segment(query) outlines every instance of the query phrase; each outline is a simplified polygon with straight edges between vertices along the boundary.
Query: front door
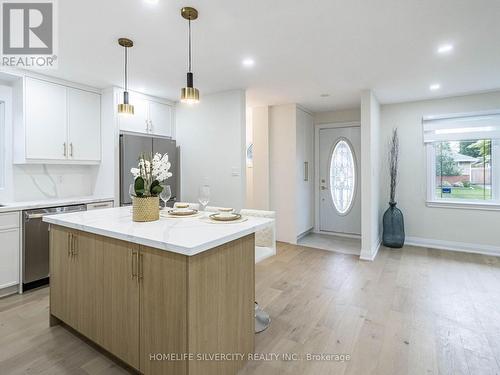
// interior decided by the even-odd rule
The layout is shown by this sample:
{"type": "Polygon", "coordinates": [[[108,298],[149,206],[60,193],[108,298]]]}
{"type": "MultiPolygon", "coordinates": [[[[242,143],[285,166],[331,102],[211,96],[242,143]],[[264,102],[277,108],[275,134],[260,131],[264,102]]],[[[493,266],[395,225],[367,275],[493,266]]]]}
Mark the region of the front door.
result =
{"type": "Polygon", "coordinates": [[[339,128],[328,128],[319,130],[319,166],[320,190],[319,195],[320,231],[359,235],[361,231],[360,172],[360,160],[361,152],[360,127],[341,127],[339,128]]]}

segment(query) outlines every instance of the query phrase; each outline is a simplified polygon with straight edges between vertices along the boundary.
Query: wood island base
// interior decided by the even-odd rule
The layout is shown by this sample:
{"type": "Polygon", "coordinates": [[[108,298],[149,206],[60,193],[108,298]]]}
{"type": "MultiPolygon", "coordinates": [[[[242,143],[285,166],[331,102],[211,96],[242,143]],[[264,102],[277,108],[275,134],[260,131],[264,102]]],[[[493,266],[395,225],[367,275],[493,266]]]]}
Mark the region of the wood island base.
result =
{"type": "Polygon", "coordinates": [[[50,226],[50,326],[64,323],[136,370],[145,374],[204,375],[235,375],[254,349],[254,302],[255,298],[254,261],[255,254],[254,233],[193,256],[187,256],[55,225],[50,226]],[[229,360],[213,360],[214,355],[241,354],[229,360]]]}

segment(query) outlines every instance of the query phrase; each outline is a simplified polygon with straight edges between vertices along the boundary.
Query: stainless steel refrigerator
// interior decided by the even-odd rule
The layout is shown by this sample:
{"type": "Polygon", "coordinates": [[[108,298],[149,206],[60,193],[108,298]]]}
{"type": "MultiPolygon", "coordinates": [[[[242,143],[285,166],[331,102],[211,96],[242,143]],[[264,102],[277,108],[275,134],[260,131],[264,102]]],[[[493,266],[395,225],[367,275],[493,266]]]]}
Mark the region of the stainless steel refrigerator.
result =
{"type": "Polygon", "coordinates": [[[147,155],[157,153],[168,154],[171,165],[170,171],[173,175],[165,183],[171,186],[172,196],[169,202],[170,207],[175,201],[180,199],[179,194],[179,150],[176,145],[176,141],[170,139],[145,135],[120,134],[120,206],[127,205],[132,203],[129,193],[129,187],[134,181],[133,177],[130,172],[130,168],[137,167],[139,155],[143,153],[147,155]]]}

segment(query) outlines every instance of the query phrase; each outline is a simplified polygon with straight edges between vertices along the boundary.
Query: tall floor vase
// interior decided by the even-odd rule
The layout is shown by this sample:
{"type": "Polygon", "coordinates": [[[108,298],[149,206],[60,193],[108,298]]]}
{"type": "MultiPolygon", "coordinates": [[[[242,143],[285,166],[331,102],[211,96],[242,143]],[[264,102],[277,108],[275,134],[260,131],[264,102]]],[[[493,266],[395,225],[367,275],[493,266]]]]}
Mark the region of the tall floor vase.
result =
{"type": "Polygon", "coordinates": [[[399,248],[403,247],[405,239],[404,224],[404,220],[402,212],[396,206],[397,202],[389,202],[389,207],[386,211],[383,216],[383,245],[387,247],[394,248],[399,248]]]}

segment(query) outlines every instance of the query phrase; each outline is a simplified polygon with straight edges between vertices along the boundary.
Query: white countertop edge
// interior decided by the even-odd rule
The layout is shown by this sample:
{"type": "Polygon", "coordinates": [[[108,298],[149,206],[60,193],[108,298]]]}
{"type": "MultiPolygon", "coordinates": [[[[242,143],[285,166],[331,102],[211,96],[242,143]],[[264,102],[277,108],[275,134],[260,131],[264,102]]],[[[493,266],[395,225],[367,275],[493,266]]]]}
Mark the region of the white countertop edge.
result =
{"type": "MultiPolygon", "coordinates": [[[[181,254],[181,255],[192,256],[222,245],[238,239],[262,229],[268,226],[268,222],[258,224],[251,228],[246,229],[219,239],[207,242],[201,245],[191,248],[182,247],[170,244],[160,241],[156,241],[141,237],[134,236],[112,231],[97,228],[85,225],[73,223],[58,219],[53,216],[47,216],[42,219],[48,223],[86,232],[129,242],[171,252],[181,254]]],[[[230,224],[210,224],[213,225],[232,225],[230,224]]]]}
{"type": "Polygon", "coordinates": [[[63,206],[69,205],[80,204],[96,203],[108,201],[114,201],[114,197],[106,196],[99,196],[95,197],[89,196],[79,197],[61,198],[42,200],[19,202],[0,202],[0,204],[4,204],[6,205],[0,208],[0,213],[7,212],[21,211],[29,209],[45,208],[63,206]]]}

